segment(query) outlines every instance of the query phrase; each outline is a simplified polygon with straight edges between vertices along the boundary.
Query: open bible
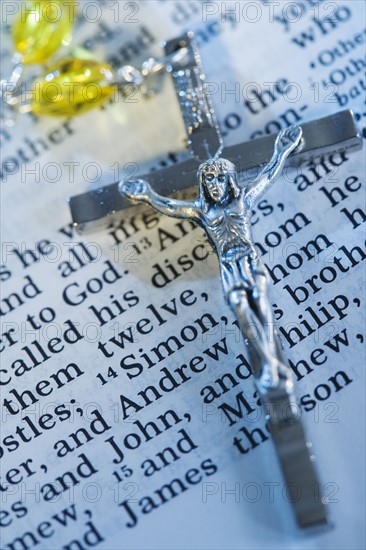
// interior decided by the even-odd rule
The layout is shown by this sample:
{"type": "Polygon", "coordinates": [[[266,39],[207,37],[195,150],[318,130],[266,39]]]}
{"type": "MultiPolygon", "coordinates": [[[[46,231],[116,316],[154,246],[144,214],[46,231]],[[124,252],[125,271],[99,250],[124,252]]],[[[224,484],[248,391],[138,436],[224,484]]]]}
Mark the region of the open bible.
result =
{"type": "MultiPolygon", "coordinates": [[[[285,170],[282,177],[258,204],[251,221],[256,245],[272,279],[271,298],[283,350],[296,379],[300,416],[312,441],[320,485],[314,485],[314,500],[324,498],[335,527],[304,540],[295,527],[290,504],[297,492],[283,481],[254,382],[245,342],[222,298],[217,260],[203,231],[191,221],[169,219],[149,210],[126,213],[94,231],[80,236],[71,223],[66,197],[173,165],[186,157],[183,126],[171,82],[166,78],[159,93],[148,100],[135,92],[116,97],[103,110],[70,120],[18,117],[14,128],[1,128],[2,285],[1,376],[1,548],[62,548],[67,549],[110,548],[363,548],[364,487],[364,258],[364,153],[336,152],[285,170]]],[[[95,16],[80,2],[75,40],[78,46],[117,66],[160,55],[159,41],[193,29],[199,46],[206,75],[206,87],[216,111],[226,146],[268,135],[286,127],[352,107],[365,135],[364,22],[365,8],[360,2],[293,2],[288,5],[259,0],[249,3],[178,1],[100,3],[95,16]]],[[[4,1],[3,30],[12,21],[4,1]]]]}

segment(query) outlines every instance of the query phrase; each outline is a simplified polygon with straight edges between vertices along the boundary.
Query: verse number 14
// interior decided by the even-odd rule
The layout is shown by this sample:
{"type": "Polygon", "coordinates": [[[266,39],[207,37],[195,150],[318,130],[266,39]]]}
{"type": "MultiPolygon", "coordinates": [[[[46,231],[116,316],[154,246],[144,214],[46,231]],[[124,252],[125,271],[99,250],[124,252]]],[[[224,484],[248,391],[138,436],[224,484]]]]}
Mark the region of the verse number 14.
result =
{"type": "MultiPolygon", "coordinates": [[[[107,373],[107,378],[114,378],[118,377],[118,375],[115,370],[111,367],[109,367],[107,373]]],[[[103,385],[107,384],[108,380],[100,373],[99,372],[96,376],[96,378],[100,380],[101,384],[103,385]]]]}

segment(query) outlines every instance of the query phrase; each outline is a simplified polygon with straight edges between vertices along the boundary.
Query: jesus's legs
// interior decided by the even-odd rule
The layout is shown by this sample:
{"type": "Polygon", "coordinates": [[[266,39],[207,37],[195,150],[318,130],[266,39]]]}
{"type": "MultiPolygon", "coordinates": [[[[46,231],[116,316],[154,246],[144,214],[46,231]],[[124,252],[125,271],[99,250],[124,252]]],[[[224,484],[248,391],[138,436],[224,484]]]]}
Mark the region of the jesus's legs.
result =
{"type": "Polygon", "coordinates": [[[235,262],[236,271],[240,272],[242,284],[231,288],[226,294],[227,300],[235,314],[244,337],[248,340],[250,353],[255,373],[262,387],[277,387],[281,379],[285,380],[290,379],[290,372],[283,361],[281,349],[275,330],[274,320],[271,305],[268,299],[267,289],[268,283],[264,266],[255,259],[247,256],[242,258],[239,265],[235,262]]]}

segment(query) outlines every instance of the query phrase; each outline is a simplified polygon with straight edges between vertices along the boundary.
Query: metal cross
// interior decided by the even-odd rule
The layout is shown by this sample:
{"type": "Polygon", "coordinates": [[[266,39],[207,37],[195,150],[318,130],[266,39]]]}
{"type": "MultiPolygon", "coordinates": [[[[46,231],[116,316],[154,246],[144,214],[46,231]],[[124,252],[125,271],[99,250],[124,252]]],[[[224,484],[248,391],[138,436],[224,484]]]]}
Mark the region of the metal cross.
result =
{"type": "Polygon", "coordinates": [[[292,501],[297,521],[300,527],[325,526],[328,521],[326,507],[320,498],[314,499],[314,487],[319,485],[307,439],[299,418],[292,374],[283,357],[281,346],[276,333],[273,315],[267,292],[268,280],[266,270],[255,249],[251,233],[250,215],[255,205],[280,175],[285,164],[298,164],[304,160],[339,150],[357,150],[363,145],[350,110],[329,117],[282,130],[277,137],[270,136],[224,149],[212,107],[204,89],[199,57],[191,33],[166,43],[165,49],[167,56],[181,48],[188,48],[189,56],[184,58],[186,64],[167,68],[173,78],[187,133],[192,159],[133,181],[108,186],[100,190],[71,198],[70,203],[74,224],[80,228],[92,222],[111,215],[133,203],[144,203],[169,216],[193,220],[204,229],[218,257],[225,300],[231,308],[246,341],[256,383],[269,423],[270,429],[288,489],[294,488],[300,496],[292,501]],[[198,177],[198,197],[191,202],[163,196],[191,188],[198,177]],[[249,158],[252,166],[265,166],[253,181],[241,181],[241,175],[248,166],[249,158]]]}

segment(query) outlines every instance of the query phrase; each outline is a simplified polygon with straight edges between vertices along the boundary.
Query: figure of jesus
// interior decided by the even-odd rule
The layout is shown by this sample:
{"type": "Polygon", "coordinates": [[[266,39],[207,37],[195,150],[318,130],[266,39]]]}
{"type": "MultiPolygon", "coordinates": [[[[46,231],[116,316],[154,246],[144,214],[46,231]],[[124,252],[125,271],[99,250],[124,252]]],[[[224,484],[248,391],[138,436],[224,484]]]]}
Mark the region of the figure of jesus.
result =
{"type": "Polygon", "coordinates": [[[302,129],[296,125],[280,132],[275,142],[273,155],[271,159],[255,180],[249,182],[243,187],[239,187],[237,172],[234,164],[222,158],[209,160],[201,165],[198,170],[199,194],[196,200],[191,202],[172,199],[158,195],[145,180],[129,181],[120,184],[120,193],[135,203],[140,202],[148,204],[161,213],[174,217],[193,220],[204,229],[218,257],[222,284],[225,299],[235,314],[239,325],[249,346],[255,377],[262,393],[269,389],[276,389],[281,382],[292,386],[289,368],[284,364],[280,346],[275,331],[272,309],[268,299],[267,290],[268,280],[265,267],[259,258],[253,242],[250,219],[252,210],[263,195],[280,175],[288,156],[301,144],[302,129]]]}

